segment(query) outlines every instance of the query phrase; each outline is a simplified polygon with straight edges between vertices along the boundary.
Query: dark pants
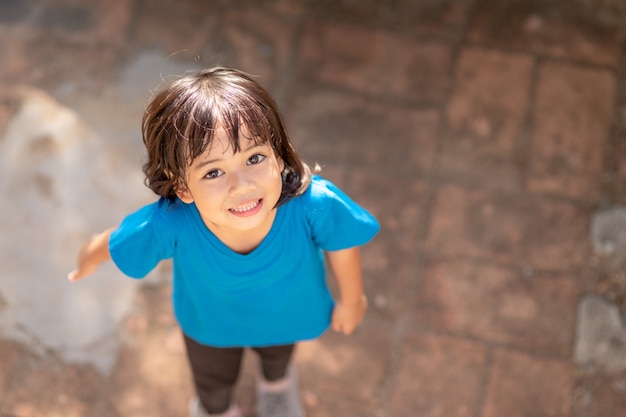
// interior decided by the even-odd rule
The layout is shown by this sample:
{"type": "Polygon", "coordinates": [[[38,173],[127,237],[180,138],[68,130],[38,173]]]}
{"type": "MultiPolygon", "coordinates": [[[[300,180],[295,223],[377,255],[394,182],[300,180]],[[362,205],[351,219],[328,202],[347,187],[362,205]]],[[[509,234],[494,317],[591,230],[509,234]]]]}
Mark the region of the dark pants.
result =
{"type": "MultiPolygon", "coordinates": [[[[217,348],[200,344],[185,335],[184,337],[189,361],[197,394],[201,404],[209,414],[219,414],[225,412],[230,406],[233,388],[238,378],[244,350],[243,348],[217,348]]],[[[259,355],[263,377],[268,381],[275,381],[285,376],[294,350],[294,344],[251,349],[259,355]]]]}

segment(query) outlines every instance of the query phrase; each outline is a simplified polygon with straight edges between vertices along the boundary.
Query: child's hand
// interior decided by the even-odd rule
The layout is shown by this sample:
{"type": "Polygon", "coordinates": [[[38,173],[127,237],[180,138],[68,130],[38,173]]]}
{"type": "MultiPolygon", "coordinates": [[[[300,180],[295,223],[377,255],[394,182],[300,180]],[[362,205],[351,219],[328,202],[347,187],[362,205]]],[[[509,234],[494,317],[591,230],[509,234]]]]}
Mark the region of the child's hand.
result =
{"type": "Polygon", "coordinates": [[[98,268],[98,264],[85,263],[81,264],[79,261],[79,266],[68,274],[68,280],[74,282],[72,281],[77,281],[88,276],[93,274],[98,268]]]}
{"type": "Polygon", "coordinates": [[[334,309],[331,322],[333,330],[348,335],[352,333],[361,322],[363,319],[368,305],[366,296],[363,295],[360,300],[354,303],[346,304],[339,302],[336,305],[334,309]]]}
{"type": "Polygon", "coordinates": [[[101,263],[110,258],[110,254],[108,250],[108,242],[112,229],[109,229],[100,234],[92,236],[84,245],[79,252],[77,260],[77,268],[68,274],[68,281],[77,281],[90,275],[96,272],[101,263]]]}

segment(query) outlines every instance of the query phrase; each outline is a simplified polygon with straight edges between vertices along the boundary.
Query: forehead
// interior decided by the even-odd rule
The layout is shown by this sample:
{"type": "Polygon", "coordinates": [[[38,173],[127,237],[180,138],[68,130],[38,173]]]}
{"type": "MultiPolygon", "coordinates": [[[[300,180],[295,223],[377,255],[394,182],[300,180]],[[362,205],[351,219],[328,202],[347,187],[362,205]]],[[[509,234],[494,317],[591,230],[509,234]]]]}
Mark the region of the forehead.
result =
{"type": "Polygon", "coordinates": [[[236,137],[226,129],[219,127],[214,133],[211,141],[204,153],[203,156],[213,156],[229,154],[234,154],[240,151],[245,150],[258,144],[262,144],[264,141],[260,138],[253,137],[243,125],[236,137]]]}
{"type": "Polygon", "coordinates": [[[239,130],[236,133],[226,128],[219,126],[212,133],[211,138],[205,149],[194,158],[191,162],[190,166],[197,169],[209,163],[214,162],[221,161],[232,158],[236,153],[249,150],[249,149],[261,146],[271,147],[269,140],[257,136],[253,136],[245,127],[242,123],[239,130]]]}

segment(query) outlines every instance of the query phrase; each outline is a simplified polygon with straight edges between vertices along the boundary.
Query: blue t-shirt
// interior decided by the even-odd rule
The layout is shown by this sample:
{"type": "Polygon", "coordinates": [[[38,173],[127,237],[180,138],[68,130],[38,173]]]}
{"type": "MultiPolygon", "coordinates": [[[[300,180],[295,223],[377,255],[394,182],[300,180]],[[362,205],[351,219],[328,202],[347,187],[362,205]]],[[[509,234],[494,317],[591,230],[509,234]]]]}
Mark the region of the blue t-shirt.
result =
{"type": "Polygon", "coordinates": [[[363,245],[371,240],[379,230],[379,225],[372,215],[358,205],[332,183],[315,175],[306,192],[278,207],[276,216],[270,231],[258,247],[248,254],[236,253],[221,242],[205,225],[195,205],[162,199],[129,215],[111,235],[109,246],[112,259],[122,272],[132,277],[141,278],[151,271],[160,260],[173,258],[173,303],[175,315],[184,333],[200,343],[217,347],[240,346],[262,346],[286,344],[318,337],[329,327],[333,303],[327,284],[322,250],[332,251],[363,245]]]}

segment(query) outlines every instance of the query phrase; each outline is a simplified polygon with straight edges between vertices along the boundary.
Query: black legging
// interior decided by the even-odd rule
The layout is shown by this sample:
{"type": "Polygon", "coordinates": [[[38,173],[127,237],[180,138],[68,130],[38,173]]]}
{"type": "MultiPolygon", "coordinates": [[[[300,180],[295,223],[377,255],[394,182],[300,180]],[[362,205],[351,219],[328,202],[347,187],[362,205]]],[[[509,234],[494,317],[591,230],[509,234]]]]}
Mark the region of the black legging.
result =
{"type": "MultiPolygon", "coordinates": [[[[217,348],[200,344],[184,335],[187,353],[197,394],[201,404],[209,414],[219,414],[225,412],[230,406],[233,388],[238,379],[244,348],[217,348]]],[[[294,344],[256,348],[251,348],[259,355],[263,377],[268,381],[275,381],[285,376],[294,350],[294,344]]]]}

